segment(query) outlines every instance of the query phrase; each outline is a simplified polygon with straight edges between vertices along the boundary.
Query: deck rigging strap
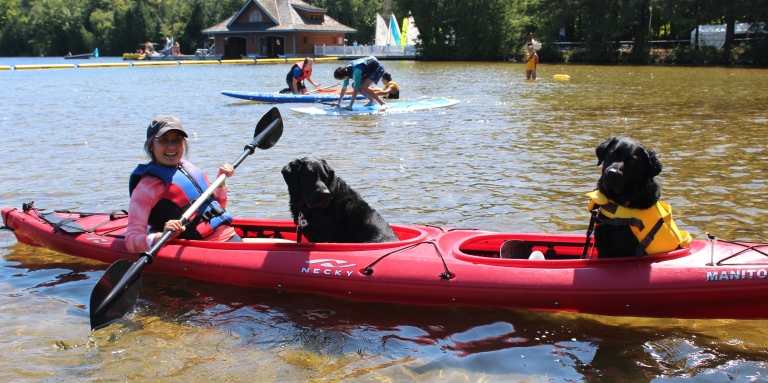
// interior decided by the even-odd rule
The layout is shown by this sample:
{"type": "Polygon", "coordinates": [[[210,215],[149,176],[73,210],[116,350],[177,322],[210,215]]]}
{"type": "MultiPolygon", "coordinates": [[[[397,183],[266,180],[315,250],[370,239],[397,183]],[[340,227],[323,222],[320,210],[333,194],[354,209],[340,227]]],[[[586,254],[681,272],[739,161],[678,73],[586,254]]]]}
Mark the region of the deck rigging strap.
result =
{"type": "Polygon", "coordinates": [[[413,248],[422,244],[431,244],[435,249],[442,262],[446,272],[439,274],[439,277],[443,279],[450,280],[453,276],[449,269],[439,248],[433,241],[425,241],[414,244],[406,246],[383,255],[370,264],[364,268],[364,275],[370,275],[374,273],[373,266],[386,257],[392,254],[409,249],[413,248]]]}
{"type": "Polygon", "coordinates": [[[744,249],[718,261],[716,265],[720,266],[724,262],[747,252],[751,250],[768,257],[768,253],[760,250],[756,247],[764,247],[768,246],[768,243],[754,243],[750,245],[735,241],[724,240],[719,238],[718,241],[724,242],[744,247],[744,249]]]}
{"type": "MultiPolygon", "coordinates": [[[[123,218],[119,216],[127,216],[128,212],[125,210],[117,209],[119,210],[113,210],[109,215],[109,220],[101,222],[89,229],[87,229],[77,223],[78,220],[87,217],[95,215],[106,215],[106,213],[87,213],[75,212],[64,210],[57,210],[39,213],[37,215],[45,221],[53,226],[53,234],[60,230],[67,233],[72,234],[90,233],[95,235],[95,230],[117,219],[123,218]],[[55,213],[78,214],[79,218],[65,217],[59,217],[55,216],[55,213]]],[[[122,226],[106,231],[110,232],[124,227],[128,225],[122,225],[122,226]]]]}

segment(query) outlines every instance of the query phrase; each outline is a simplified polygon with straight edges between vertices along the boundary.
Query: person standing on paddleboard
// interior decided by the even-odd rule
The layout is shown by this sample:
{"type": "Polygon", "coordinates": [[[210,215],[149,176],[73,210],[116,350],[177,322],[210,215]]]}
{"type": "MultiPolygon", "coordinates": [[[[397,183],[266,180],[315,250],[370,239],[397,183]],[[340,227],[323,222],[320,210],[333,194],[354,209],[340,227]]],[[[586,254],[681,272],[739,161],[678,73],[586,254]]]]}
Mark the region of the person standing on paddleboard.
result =
{"type": "Polygon", "coordinates": [[[306,93],[307,89],[303,82],[305,78],[316,88],[322,85],[321,83],[316,84],[311,78],[312,70],[314,62],[314,58],[306,57],[302,63],[295,63],[289,71],[286,77],[286,82],[288,87],[293,94],[302,94],[306,93]]]}
{"type": "MultiPolygon", "coordinates": [[[[188,151],[187,135],[178,118],[168,115],[156,116],[148,128],[144,149],[150,159],[150,163],[138,165],[131,175],[129,182],[129,191],[130,199],[127,229],[125,239],[127,250],[133,253],[140,253],[148,251],[156,240],[160,238],[164,231],[174,231],[173,237],[202,240],[240,242],[241,239],[230,225],[232,218],[224,209],[227,199],[227,191],[225,182],[215,190],[212,198],[199,209],[190,219],[186,226],[181,225],[180,217],[210,185],[205,174],[183,158],[188,151]]],[[[219,169],[218,175],[225,174],[230,178],[234,173],[234,167],[226,162],[219,169]]]]}
{"type": "Polygon", "coordinates": [[[538,56],[536,52],[533,47],[533,45],[530,41],[527,45],[527,53],[525,57],[525,62],[526,78],[536,80],[536,72],[538,61],[538,56]]]}
{"type": "Polygon", "coordinates": [[[338,80],[344,80],[340,94],[339,102],[331,104],[339,107],[345,95],[350,78],[353,80],[353,90],[350,102],[346,109],[351,110],[358,93],[362,92],[369,100],[366,106],[372,105],[375,99],[381,106],[378,111],[385,111],[388,107],[386,104],[371,88],[371,86],[378,83],[385,72],[384,68],[375,57],[370,56],[351,61],[344,66],[338,67],[334,73],[334,78],[338,80]]]}

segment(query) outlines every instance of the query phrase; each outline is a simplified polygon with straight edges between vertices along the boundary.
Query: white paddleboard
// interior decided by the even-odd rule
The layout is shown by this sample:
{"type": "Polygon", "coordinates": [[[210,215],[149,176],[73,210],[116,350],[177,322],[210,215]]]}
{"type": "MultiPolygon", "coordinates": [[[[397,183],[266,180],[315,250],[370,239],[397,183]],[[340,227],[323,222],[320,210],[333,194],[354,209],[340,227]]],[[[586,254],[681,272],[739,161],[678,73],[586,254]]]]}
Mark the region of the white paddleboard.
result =
{"type": "Polygon", "coordinates": [[[403,113],[449,107],[458,104],[459,100],[439,98],[440,99],[430,99],[395,102],[387,103],[388,107],[384,112],[379,112],[380,105],[376,104],[370,106],[366,106],[362,103],[356,103],[351,111],[350,109],[328,106],[323,108],[313,107],[291,108],[293,111],[305,114],[320,115],[349,115],[372,114],[384,114],[403,113]]]}

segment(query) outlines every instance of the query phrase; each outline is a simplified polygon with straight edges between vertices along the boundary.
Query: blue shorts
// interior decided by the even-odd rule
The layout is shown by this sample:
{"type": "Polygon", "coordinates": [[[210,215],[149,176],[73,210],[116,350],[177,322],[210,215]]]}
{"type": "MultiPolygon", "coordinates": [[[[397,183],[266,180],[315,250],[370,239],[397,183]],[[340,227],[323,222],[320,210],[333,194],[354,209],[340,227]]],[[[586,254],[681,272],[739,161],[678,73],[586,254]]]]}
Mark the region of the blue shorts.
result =
{"type": "Polygon", "coordinates": [[[380,64],[378,69],[370,73],[362,75],[363,78],[367,78],[372,80],[374,84],[378,84],[382,77],[385,72],[385,68],[380,64]]]}

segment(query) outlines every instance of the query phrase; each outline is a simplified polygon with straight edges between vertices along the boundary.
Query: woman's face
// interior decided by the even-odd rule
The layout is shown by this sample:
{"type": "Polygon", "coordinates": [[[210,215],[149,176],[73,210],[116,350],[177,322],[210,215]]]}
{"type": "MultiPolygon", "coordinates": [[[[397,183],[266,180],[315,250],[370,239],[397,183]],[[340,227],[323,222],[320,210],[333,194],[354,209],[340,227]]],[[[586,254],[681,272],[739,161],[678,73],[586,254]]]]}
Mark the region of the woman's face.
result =
{"type": "Polygon", "coordinates": [[[178,166],[183,156],[184,151],[185,141],[183,134],[176,130],[170,130],[161,136],[153,140],[153,144],[150,150],[153,154],[156,162],[161,165],[169,167],[174,167],[178,166]]]}

